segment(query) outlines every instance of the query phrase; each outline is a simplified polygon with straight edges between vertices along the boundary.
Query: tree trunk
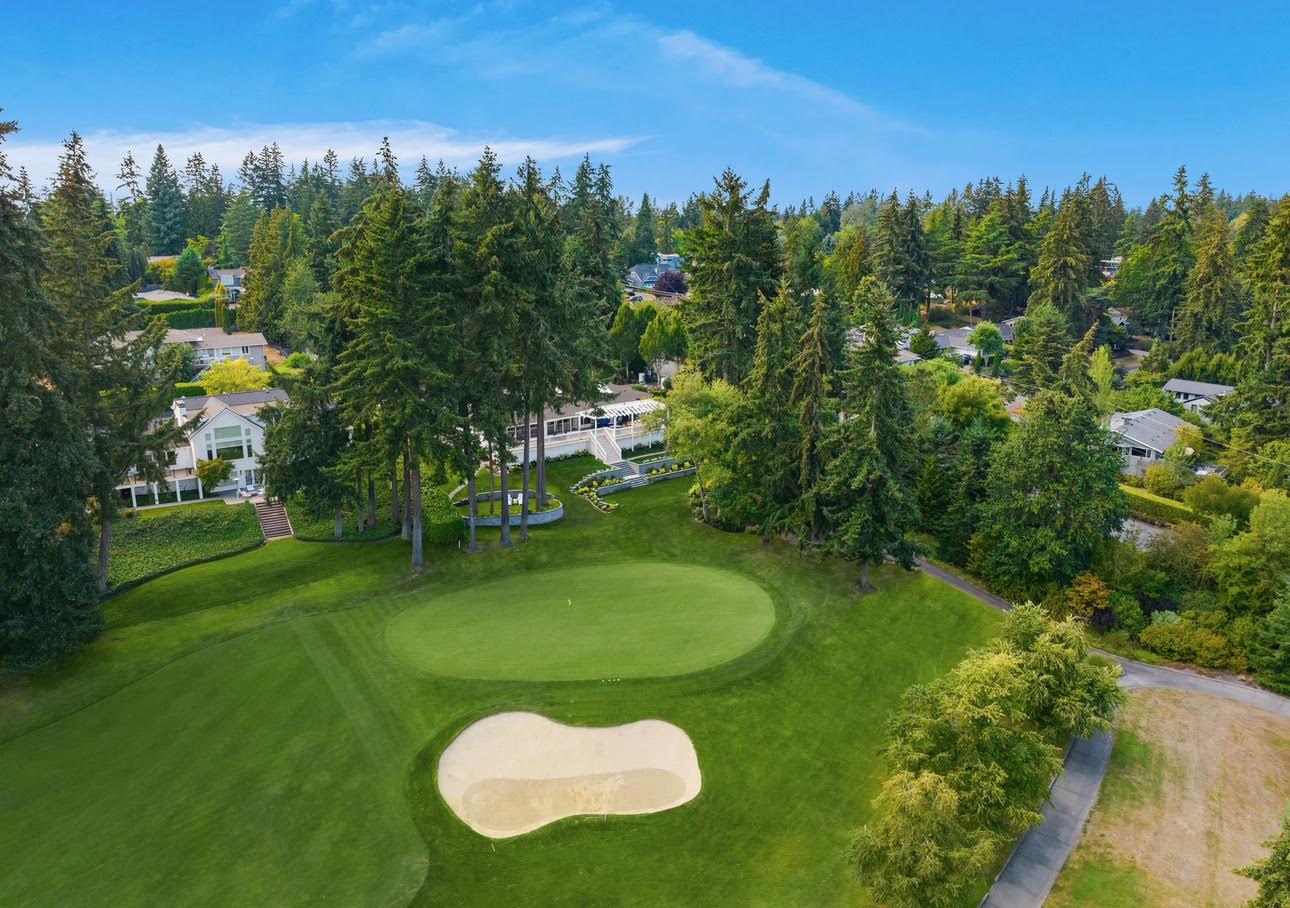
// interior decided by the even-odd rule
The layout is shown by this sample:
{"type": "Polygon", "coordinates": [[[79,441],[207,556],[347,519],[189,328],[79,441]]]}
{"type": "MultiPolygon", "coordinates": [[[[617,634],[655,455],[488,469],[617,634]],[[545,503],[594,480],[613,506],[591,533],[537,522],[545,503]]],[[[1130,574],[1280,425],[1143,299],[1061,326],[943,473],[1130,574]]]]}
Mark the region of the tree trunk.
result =
{"type": "Polygon", "coordinates": [[[500,462],[501,527],[501,547],[506,548],[511,546],[512,542],[509,521],[510,512],[508,495],[509,489],[508,451],[503,450],[500,462]]]}
{"type": "Polygon", "coordinates": [[[355,475],[357,488],[356,515],[357,530],[360,535],[365,531],[366,525],[361,506],[363,494],[363,474],[361,468],[358,468],[355,475]]]}
{"type": "Polygon", "coordinates": [[[392,525],[398,526],[401,521],[401,506],[399,472],[399,466],[396,459],[391,465],[390,488],[390,517],[392,525]]]}
{"type": "Polygon", "coordinates": [[[339,502],[336,506],[335,517],[334,538],[339,541],[343,538],[343,532],[344,528],[343,521],[344,517],[343,504],[339,502]]]}
{"type": "Polygon", "coordinates": [[[705,490],[701,474],[701,470],[696,460],[695,467],[695,476],[699,492],[701,515],[703,522],[708,523],[708,514],[705,490]]]}
{"type": "Polygon", "coordinates": [[[530,440],[528,426],[529,414],[525,414],[525,435],[523,447],[523,464],[520,536],[521,543],[528,540],[529,493],[530,481],[530,440]]]}
{"type": "Polygon", "coordinates": [[[98,557],[98,576],[97,581],[99,594],[106,594],[108,587],[108,573],[112,533],[112,520],[103,517],[100,522],[100,535],[98,557]]]}
{"type": "Polygon", "coordinates": [[[374,476],[370,471],[367,480],[367,519],[369,527],[374,528],[377,524],[377,510],[376,487],[374,476]]]}
{"type": "Polygon", "coordinates": [[[419,459],[415,458],[410,469],[412,526],[412,566],[414,570],[420,570],[424,565],[424,543],[422,529],[420,467],[419,459]]]}
{"type": "Polygon", "coordinates": [[[496,488],[494,474],[494,466],[495,462],[493,446],[490,443],[488,464],[489,468],[489,512],[490,516],[494,516],[496,512],[496,488]]]}
{"type": "Polygon", "coordinates": [[[545,434],[544,403],[538,402],[538,430],[536,450],[536,482],[539,507],[544,509],[547,505],[547,494],[545,454],[545,434]]]}
{"type": "Polygon", "coordinates": [[[856,593],[864,594],[874,592],[876,588],[871,584],[870,579],[871,562],[867,559],[861,563],[860,576],[855,586],[856,593]]]}
{"type": "Polygon", "coordinates": [[[468,550],[474,552],[478,550],[476,528],[477,506],[477,480],[473,469],[467,479],[468,499],[468,550]]]}
{"type": "Polygon", "coordinates": [[[410,445],[405,445],[403,457],[403,480],[400,536],[405,541],[410,541],[412,536],[411,493],[411,484],[409,480],[411,460],[410,445]]]}

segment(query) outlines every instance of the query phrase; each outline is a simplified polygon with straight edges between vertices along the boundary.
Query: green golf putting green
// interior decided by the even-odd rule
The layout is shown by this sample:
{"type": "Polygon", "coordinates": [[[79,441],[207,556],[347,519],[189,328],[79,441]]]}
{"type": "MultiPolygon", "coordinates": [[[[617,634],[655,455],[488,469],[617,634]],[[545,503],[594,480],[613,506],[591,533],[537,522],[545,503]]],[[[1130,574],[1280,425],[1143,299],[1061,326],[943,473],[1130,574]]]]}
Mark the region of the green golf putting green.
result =
{"type": "Polygon", "coordinates": [[[408,664],[438,674],[472,679],[565,681],[657,677],[689,673],[724,663],[752,649],[767,636],[775,621],[775,606],[765,589],[747,576],[723,569],[680,563],[639,561],[554,569],[508,577],[432,598],[397,615],[386,627],[386,642],[393,653],[408,664]]]}

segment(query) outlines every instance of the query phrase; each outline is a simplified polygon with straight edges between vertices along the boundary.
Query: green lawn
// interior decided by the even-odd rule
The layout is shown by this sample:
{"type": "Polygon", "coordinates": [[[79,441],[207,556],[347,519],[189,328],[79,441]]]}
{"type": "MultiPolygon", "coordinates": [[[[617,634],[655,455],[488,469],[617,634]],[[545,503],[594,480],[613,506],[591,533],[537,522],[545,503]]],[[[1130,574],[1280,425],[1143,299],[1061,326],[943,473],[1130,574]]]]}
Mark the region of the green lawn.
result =
{"type": "Polygon", "coordinates": [[[168,570],[251,548],[263,542],[263,536],[253,505],[248,502],[229,505],[219,500],[138,511],[125,515],[113,524],[113,537],[109,569],[109,583],[112,588],[136,582],[168,570]]]}
{"type": "Polygon", "coordinates": [[[585,565],[514,576],[467,588],[414,605],[391,621],[384,636],[392,652],[410,665],[444,675],[480,679],[556,681],[661,677],[692,672],[727,662],[753,648],[772,629],[775,607],[768,592],[746,575],[701,565],[669,562],[632,561],[585,565]]]}
{"type": "MultiPolygon", "coordinates": [[[[320,545],[290,540],[162,577],[113,599],[107,606],[109,633],[55,672],[0,688],[0,904],[47,905],[685,905],[844,906],[870,904],[848,873],[845,857],[853,828],[864,821],[885,769],[877,755],[886,716],[908,684],[939,676],[997,631],[998,614],[925,576],[888,569],[876,574],[880,593],[857,599],[851,566],[802,558],[792,546],[707,529],[692,521],[682,483],[662,483],[621,495],[622,509],[608,516],[575,499],[561,523],[533,528],[530,541],[505,552],[496,548],[497,530],[480,531],[484,554],[432,548],[425,573],[408,576],[406,544],[320,545]],[[701,795],[680,808],[652,815],[568,819],[516,839],[494,842],[473,833],[452,814],[433,785],[436,756],[470,722],[507,708],[533,710],[560,722],[605,725],[657,717],[682,727],[695,743],[704,779],[701,795]],[[639,591],[620,609],[623,660],[688,674],[586,681],[516,681],[451,678],[415,669],[391,652],[390,630],[458,602],[495,610],[494,621],[469,620],[460,606],[435,632],[467,628],[489,647],[514,653],[521,638],[499,594],[517,587],[535,591],[548,570],[590,570],[625,561],[668,563],[682,570],[682,588],[639,591]],[[766,606],[739,602],[739,588],[771,597],[776,619],[766,633],[766,606]],[[695,565],[721,569],[693,590],[695,565]],[[652,660],[671,647],[677,651],[672,666],[652,660]],[[679,639],[680,627],[692,627],[702,640],[679,639]]],[[[583,641],[596,636],[569,619],[567,597],[551,604],[548,626],[534,632],[531,609],[524,618],[549,670],[558,631],[583,641]]],[[[563,488],[590,470],[587,459],[552,465],[553,487],[563,488]]],[[[582,619],[594,603],[575,600],[582,619]]]]}

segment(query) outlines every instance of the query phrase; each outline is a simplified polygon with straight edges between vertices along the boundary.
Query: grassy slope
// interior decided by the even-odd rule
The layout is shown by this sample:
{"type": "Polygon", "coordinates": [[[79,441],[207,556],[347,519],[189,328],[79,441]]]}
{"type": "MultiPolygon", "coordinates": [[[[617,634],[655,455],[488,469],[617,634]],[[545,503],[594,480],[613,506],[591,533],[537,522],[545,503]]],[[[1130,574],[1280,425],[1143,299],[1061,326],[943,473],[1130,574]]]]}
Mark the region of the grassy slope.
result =
{"type": "Polygon", "coordinates": [[[245,502],[230,506],[222,501],[209,501],[191,504],[137,511],[134,516],[121,518],[113,525],[113,539],[108,581],[113,588],[136,582],[167,570],[246,549],[263,542],[263,535],[252,504],[245,502]]]}
{"type": "MultiPolygon", "coordinates": [[[[0,852],[6,856],[0,903],[121,905],[156,900],[200,904],[523,904],[540,891],[543,904],[655,905],[660,904],[821,905],[866,904],[861,889],[849,881],[844,858],[851,829],[864,819],[883,769],[876,756],[884,718],[908,683],[940,675],[997,628],[996,614],[924,576],[882,572],[882,594],[856,600],[847,565],[802,561],[791,548],[706,529],[690,522],[681,485],[667,483],[623,494],[621,511],[607,516],[576,500],[562,524],[533,530],[528,545],[474,556],[439,550],[425,575],[407,578],[405,545],[331,546],[286,542],[160,578],[110,602],[110,633],[54,675],[0,689],[0,852]],[[392,656],[382,638],[389,618],[436,595],[542,568],[626,558],[703,562],[745,573],[771,591],[779,618],[767,642],[729,664],[683,677],[615,682],[547,683],[454,680],[417,673],[392,656]],[[479,717],[508,708],[532,709],[563,721],[605,725],[656,716],[684,727],[695,742],[705,779],[702,795],[682,808],[651,816],[569,820],[495,845],[471,832],[450,813],[434,789],[434,758],[458,731],[479,717]]],[[[576,460],[553,469],[565,486],[588,470],[576,460]]]]}

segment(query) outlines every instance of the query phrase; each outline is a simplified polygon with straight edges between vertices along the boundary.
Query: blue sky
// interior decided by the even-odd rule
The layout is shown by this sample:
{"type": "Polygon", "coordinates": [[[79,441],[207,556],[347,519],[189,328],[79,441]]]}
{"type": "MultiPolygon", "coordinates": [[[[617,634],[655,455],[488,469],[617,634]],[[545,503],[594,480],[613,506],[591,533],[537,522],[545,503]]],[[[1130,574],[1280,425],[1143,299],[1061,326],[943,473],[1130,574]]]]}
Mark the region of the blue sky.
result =
{"type": "Polygon", "coordinates": [[[938,2],[818,4],[741,2],[430,3],[298,0],[190,5],[51,0],[11,4],[5,13],[6,51],[0,103],[24,130],[7,145],[10,159],[42,179],[51,172],[61,138],[74,128],[84,134],[106,188],[126,148],[146,163],[159,139],[178,161],[199,148],[231,176],[244,151],[277,139],[291,158],[317,157],[330,145],[345,157],[371,154],[387,133],[405,164],[427,155],[466,166],[488,142],[511,164],[527,152],[568,172],[584,151],[612,164],[620,192],[682,200],[729,165],[751,180],[770,178],[777,202],[871,187],[942,191],[981,176],[1026,174],[1037,187],[1068,185],[1084,171],[1108,175],[1136,205],[1165,190],[1179,162],[1232,191],[1286,192],[1290,154],[1290,21],[1275,4],[938,2]]]}

